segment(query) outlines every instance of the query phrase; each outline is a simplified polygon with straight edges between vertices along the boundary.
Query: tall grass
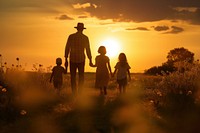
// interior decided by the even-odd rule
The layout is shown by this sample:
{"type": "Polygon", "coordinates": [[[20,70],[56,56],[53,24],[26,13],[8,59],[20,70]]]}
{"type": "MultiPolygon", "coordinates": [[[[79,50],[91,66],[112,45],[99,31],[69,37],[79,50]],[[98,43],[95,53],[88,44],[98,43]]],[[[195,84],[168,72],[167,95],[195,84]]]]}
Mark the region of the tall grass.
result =
{"type": "Polygon", "coordinates": [[[0,111],[1,115],[0,126],[3,132],[43,132],[60,133],[69,132],[82,133],[87,132],[96,133],[100,132],[111,133],[131,133],[135,132],[140,133],[166,133],[170,132],[175,133],[180,132],[184,133],[199,132],[198,124],[200,111],[199,95],[200,97],[200,77],[200,65],[198,61],[193,64],[188,64],[185,62],[176,63],[177,71],[163,76],[147,76],[142,74],[138,75],[132,75],[132,79],[127,88],[127,93],[123,95],[119,95],[115,80],[111,81],[108,88],[108,95],[105,97],[99,96],[99,90],[94,88],[95,76],[93,73],[89,73],[85,74],[85,85],[83,94],[75,98],[72,97],[69,74],[64,76],[64,82],[62,92],[63,96],[57,96],[54,90],[53,85],[49,83],[50,74],[42,71],[27,72],[16,70],[3,74],[4,86],[0,87],[1,91],[1,94],[8,94],[10,101],[4,111],[0,111]],[[12,123],[11,128],[7,125],[12,123]],[[13,118],[12,119],[8,121],[9,118],[13,118]]]}

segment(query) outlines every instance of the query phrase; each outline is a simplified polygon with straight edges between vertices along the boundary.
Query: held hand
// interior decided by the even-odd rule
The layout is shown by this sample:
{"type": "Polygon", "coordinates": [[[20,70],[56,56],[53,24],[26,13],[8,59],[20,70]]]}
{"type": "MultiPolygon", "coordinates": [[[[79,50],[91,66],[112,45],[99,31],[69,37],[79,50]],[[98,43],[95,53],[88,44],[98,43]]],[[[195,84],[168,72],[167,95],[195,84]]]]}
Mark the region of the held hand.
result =
{"type": "Polygon", "coordinates": [[[89,66],[92,67],[95,65],[93,64],[91,58],[89,61],[89,66]]]}
{"type": "Polygon", "coordinates": [[[94,66],[92,62],[90,62],[89,65],[91,67],[93,67],[94,66]]]}
{"type": "Polygon", "coordinates": [[[91,66],[89,67],[95,67],[97,66],[92,63],[88,64],[91,66]]]}

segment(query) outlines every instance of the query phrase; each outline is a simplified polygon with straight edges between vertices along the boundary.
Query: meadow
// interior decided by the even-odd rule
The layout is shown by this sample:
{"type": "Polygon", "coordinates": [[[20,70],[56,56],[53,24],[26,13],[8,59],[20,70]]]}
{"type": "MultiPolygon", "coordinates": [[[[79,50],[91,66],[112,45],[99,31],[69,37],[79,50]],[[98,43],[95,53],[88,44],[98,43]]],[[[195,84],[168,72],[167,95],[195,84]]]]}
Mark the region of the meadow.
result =
{"type": "Polygon", "coordinates": [[[179,67],[184,68],[184,72],[179,70],[173,73],[154,76],[146,75],[140,73],[136,74],[136,73],[131,74],[132,79],[129,83],[125,94],[119,94],[119,93],[115,79],[111,79],[108,88],[108,94],[104,96],[99,95],[99,90],[94,87],[95,77],[95,73],[85,73],[85,83],[83,91],[75,97],[72,96],[70,85],[70,74],[64,75],[64,82],[60,97],[57,95],[51,83],[49,83],[50,73],[38,72],[28,72],[16,70],[5,73],[1,73],[0,91],[0,129],[1,133],[47,133],[128,133],[196,133],[200,132],[199,122],[200,118],[200,65],[198,62],[191,66],[181,64],[179,67]]]}

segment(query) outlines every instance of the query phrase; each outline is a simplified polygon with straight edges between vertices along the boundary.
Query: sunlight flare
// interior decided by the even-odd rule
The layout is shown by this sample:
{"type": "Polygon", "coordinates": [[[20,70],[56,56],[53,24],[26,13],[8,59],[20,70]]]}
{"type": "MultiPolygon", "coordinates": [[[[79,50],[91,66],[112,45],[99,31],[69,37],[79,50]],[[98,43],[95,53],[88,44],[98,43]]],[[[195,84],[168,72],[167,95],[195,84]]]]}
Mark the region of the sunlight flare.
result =
{"type": "Polygon", "coordinates": [[[108,57],[109,56],[110,57],[114,57],[118,56],[119,53],[121,48],[120,47],[119,43],[116,39],[110,38],[108,39],[107,39],[103,41],[102,42],[101,44],[106,47],[108,57]]]}

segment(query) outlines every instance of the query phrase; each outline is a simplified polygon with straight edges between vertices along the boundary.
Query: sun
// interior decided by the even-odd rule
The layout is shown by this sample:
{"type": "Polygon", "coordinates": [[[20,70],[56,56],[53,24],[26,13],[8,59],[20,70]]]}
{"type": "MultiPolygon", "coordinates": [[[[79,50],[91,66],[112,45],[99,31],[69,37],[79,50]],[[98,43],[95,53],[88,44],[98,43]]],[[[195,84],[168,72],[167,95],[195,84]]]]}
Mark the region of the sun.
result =
{"type": "Polygon", "coordinates": [[[118,56],[119,53],[121,48],[120,47],[119,43],[116,39],[110,38],[111,39],[107,39],[101,42],[101,46],[102,45],[106,47],[107,55],[107,56],[111,57],[115,57],[118,56]]]}

